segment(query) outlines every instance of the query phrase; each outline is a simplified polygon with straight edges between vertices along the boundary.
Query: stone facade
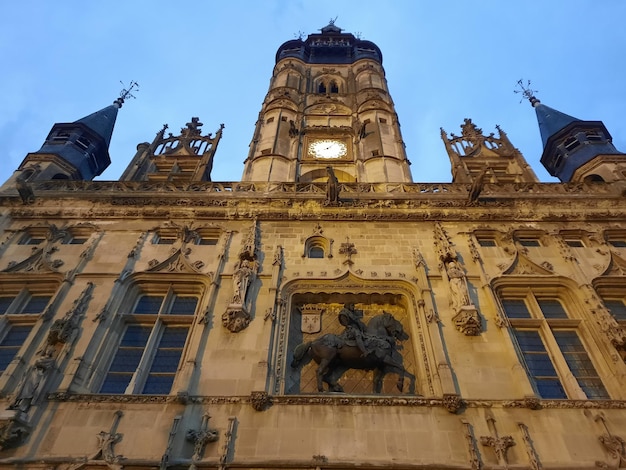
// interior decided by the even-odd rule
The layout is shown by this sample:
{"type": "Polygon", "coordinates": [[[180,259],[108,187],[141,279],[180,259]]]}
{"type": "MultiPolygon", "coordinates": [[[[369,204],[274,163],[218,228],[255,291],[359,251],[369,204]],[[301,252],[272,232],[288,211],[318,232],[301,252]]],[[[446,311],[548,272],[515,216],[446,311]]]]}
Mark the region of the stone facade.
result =
{"type": "Polygon", "coordinates": [[[354,39],[331,24],[319,35],[283,44],[268,97],[288,91],[301,97],[272,107],[265,101],[241,182],[210,182],[210,168],[220,136],[201,136],[197,119],[190,122],[178,138],[160,133],[154,143],[141,145],[120,182],[32,179],[24,183],[33,198],[23,198],[11,178],[0,192],[0,359],[4,368],[0,380],[0,466],[49,469],[116,468],[327,468],[478,469],[482,468],[563,469],[621,468],[626,465],[626,351],[626,208],[623,197],[626,182],[541,183],[503,132],[486,136],[468,119],[459,137],[441,132],[453,166],[453,183],[412,184],[392,104],[382,80],[366,82],[382,97],[375,107],[359,109],[359,67],[385,77],[374,47],[347,63],[309,64],[310,56],[294,56],[296,47],[352,47],[354,39]],[[354,346],[341,315],[354,314],[368,329],[376,319],[391,318],[405,336],[388,329],[375,340],[364,330],[364,357],[330,363],[326,371],[308,359],[313,343],[337,341],[338,356],[354,346]],[[312,140],[345,142],[348,150],[341,156],[304,155],[312,140]],[[283,77],[285,68],[298,69],[298,87],[283,77]],[[335,183],[320,171],[329,165],[336,174],[335,183]],[[278,142],[271,152],[262,153],[268,142],[278,142]],[[308,113],[332,102],[336,108],[308,113]],[[344,392],[329,390],[334,379],[344,392]],[[336,122],[333,112],[346,108],[336,122]]]}

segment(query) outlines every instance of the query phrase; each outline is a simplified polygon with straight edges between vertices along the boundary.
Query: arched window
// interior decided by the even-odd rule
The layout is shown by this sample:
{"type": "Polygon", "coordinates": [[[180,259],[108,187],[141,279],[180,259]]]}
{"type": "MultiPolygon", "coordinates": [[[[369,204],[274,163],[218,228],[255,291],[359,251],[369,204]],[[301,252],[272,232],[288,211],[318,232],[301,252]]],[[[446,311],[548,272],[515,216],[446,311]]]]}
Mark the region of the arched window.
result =
{"type": "Polygon", "coordinates": [[[327,256],[332,257],[331,251],[332,241],[323,236],[319,235],[315,235],[308,238],[305,243],[303,257],[314,259],[322,259],[327,256]]]}
{"type": "Polygon", "coordinates": [[[584,180],[585,183],[591,183],[604,182],[604,180],[602,177],[602,176],[596,174],[592,174],[585,177],[584,180]]]}
{"type": "Polygon", "coordinates": [[[324,82],[320,82],[318,86],[318,93],[326,93],[327,89],[326,90],[326,86],[324,82]]]}
{"type": "Polygon", "coordinates": [[[339,93],[339,89],[337,84],[334,80],[330,82],[330,93],[339,93]]]}
{"type": "Polygon", "coordinates": [[[324,258],[324,249],[321,245],[316,244],[312,246],[311,246],[308,251],[308,258],[324,258]]]}

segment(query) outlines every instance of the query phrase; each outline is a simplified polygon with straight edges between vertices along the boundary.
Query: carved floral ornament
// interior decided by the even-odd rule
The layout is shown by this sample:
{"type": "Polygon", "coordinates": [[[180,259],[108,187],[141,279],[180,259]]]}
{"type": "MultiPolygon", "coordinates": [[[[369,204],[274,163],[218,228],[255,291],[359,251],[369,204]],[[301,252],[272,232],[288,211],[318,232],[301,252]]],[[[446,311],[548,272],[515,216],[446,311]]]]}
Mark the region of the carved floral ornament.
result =
{"type": "Polygon", "coordinates": [[[21,261],[11,261],[3,271],[8,272],[18,272],[57,273],[64,264],[62,259],[57,258],[62,243],[66,243],[75,237],[84,239],[84,248],[80,258],[88,258],[93,250],[95,240],[90,238],[93,233],[100,230],[95,226],[87,223],[81,223],[59,228],[54,224],[26,226],[19,234],[19,243],[32,248],[31,254],[21,261]]]}

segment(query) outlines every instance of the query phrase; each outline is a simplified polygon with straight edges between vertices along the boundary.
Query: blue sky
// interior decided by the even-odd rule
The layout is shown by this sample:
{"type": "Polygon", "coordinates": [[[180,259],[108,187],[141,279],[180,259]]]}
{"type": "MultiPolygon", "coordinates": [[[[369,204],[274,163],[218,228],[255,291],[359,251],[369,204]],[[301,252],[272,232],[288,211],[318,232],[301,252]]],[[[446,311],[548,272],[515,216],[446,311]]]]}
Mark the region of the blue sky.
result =
{"type": "Polygon", "coordinates": [[[71,122],[110,104],[119,95],[121,81],[137,80],[141,86],[136,99],[127,101],[119,114],[110,149],[113,164],[97,179],[116,180],[134,155],[137,143],[150,141],[165,122],[175,133],[193,116],[199,116],[205,132],[215,132],[222,122],[226,127],[218,149],[212,176],[214,181],[239,181],[257,117],[269,83],[277,47],[300,33],[311,34],[336,17],[337,26],[376,43],[382,51],[388,84],[396,106],[415,182],[450,182],[450,164],[440,137],[440,127],[457,134],[464,118],[471,118],[488,135],[498,123],[524,155],[542,181],[554,181],[538,162],[542,151],[534,110],[513,91],[518,78],[530,79],[542,103],[584,120],[602,120],[610,131],[617,149],[626,152],[626,89],[624,85],[626,46],[626,2],[622,0],[528,0],[524,2],[451,0],[397,0],[384,2],[368,0],[233,0],[226,2],[188,2],[151,0],[92,2],[81,0],[4,2],[0,19],[0,50],[4,73],[0,74],[0,183],[6,180],[28,152],[38,150],[54,122],[71,122]]]}

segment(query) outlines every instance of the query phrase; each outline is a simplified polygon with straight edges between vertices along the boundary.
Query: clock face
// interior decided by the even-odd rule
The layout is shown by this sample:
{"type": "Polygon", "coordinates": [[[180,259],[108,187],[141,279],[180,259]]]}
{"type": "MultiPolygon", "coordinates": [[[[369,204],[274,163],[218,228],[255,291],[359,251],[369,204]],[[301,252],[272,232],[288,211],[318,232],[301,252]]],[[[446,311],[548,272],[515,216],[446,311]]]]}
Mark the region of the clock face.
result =
{"type": "Polygon", "coordinates": [[[308,154],[317,158],[330,159],[343,157],[347,155],[347,147],[345,143],[339,140],[326,139],[312,141],[309,145],[308,150],[308,154]]]}

